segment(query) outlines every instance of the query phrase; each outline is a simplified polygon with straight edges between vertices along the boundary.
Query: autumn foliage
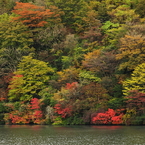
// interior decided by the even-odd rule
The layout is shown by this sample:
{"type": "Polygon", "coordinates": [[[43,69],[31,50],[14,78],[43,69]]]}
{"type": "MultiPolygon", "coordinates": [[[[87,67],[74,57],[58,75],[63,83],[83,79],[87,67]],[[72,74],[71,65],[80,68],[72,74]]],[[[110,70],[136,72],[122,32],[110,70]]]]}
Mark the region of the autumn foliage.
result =
{"type": "Polygon", "coordinates": [[[114,111],[116,110],[111,109],[107,109],[109,110],[104,113],[99,113],[94,117],[92,119],[92,123],[95,124],[119,124],[123,123],[123,122],[122,118],[123,114],[116,115],[118,114],[114,111]]]}
{"type": "Polygon", "coordinates": [[[8,73],[10,74],[5,75],[0,78],[0,84],[2,87],[0,89],[0,102],[3,101],[7,100],[8,89],[7,86],[8,85],[10,81],[12,76],[13,76],[13,73],[8,73]]]}
{"type": "Polygon", "coordinates": [[[23,102],[20,103],[20,104],[22,108],[20,108],[24,111],[16,110],[15,111],[15,107],[12,105],[6,105],[9,106],[13,111],[10,112],[6,114],[5,115],[4,119],[7,123],[8,124],[31,124],[29,123],[38,124],[42,124],[44,121],[43,117],[43,113],[41,109],[41,106],[42,104],[39,99],[35,98],[33,98],[32,100],[31,98],[30,104],[26,104],[23,102]]]}
{"type": "Polygon", "coordinates": [[[144,12],[141,0],[57,0],[3,0],[0,3],[0,91],[0,124],[32,124],[72,125],[81,124],[94,124],[101,125],[124,124],[129,125],[136,124],[141,125],[145,124],[145,23],[144,12]]]}
{"type": "Polygon", "coordinates": [[[76,89],[78,85],[78,82],[71,82],[73,83],[68,83],[66,84],[66,88],[67,90],[76,89]]]}
{"type": "Polygon", "coordinates": [[[55,111],[55,113],[59,114],[59,116],[60,114],[62,118],[66,118],[66,117],[70,116],[72,111],[70,107],[64,107],[60,104],[56,104],[54,107],[55,111]]]}
{"type": "Polygon", "coordinates": [[[29,3],[16,2],[16,6],[15,6],[13,11],[11,11],[18,15],[18,16],[13,18],[13,20],[17,21],[21,21],[21,22],[29,27],[33,28],[37,27],[41,27],[46,26],[44,25],[48,23],[47,20],[47,19],[52,17],[56,17],[53,12],[50,11],[50,9],[45,9],[45,7],[39,6],[34,5],[29,3]]]}
{"type": "Polygon", "coordinates": [[[127,96],[126,97],[127,100],[126,101],[127,108],[131,109],[136,108],[136,110],[142,114],[144,113],[145,107],[145,93],[140,92],[137,90],[132,90],[128,93],[131,93],[127,96]]]}

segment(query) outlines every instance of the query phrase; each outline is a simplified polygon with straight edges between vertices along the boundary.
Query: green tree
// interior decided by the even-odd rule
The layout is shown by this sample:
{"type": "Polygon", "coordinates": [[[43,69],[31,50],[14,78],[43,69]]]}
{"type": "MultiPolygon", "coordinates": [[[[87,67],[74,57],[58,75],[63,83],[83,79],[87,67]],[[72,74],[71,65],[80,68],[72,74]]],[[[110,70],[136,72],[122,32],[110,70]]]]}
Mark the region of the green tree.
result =
{"type": "Polygon", "coordinates": [[[31,39],[32,35],[28,30],[29,29],[20,22],[12,22],[12,19],[10,19],[14,16],[12,15],[4,14],[0,16],[0,44],[1,48],[16,47],[19,51],[23,51],[28,52],[30,48],[29,46],[32,44],[33,40],[31,39]]]}
{"type": "Polygon", "coordinates": [[[48,82],[50,79],[50,74],[51,74],[55,71],[50,67],[49,67],[47,63],[32,58],[32,56],[28,55],[30,56],[24,56],[20,63],[19,63],[17,71],[14,72],[15,75],[12,79],[9,86],[9,100],[12,101],[30,101],[30,100],[35,97],[40,98],[42,97],[39,94],[42,90],[48,86],[48,82]]]}
{"type": "Polygon", "coordinates": [[[15,4],[15,1],[13,0],[1,0],[0,3],[0,15],[6,13],[10,13],[12,9],[15,4]]]}
{"type": "Polygon", "coordinates": [[[79,67],[81,65],[81,61],[84,57],[84,55],[88,50],[84,48],[80,47],[79,46],[78,38],[73,34],[70,34],[66,36],[66,40],[64,42],[64,50],[62,54],[62,68],[65,69],[70,67],[71,66],[79,67]]]}
{"type": "Polygon", "coordinates": [[[15,70],[18,63],[23,55],[28,55],[29,53],[34,51],[34,47],[33,49],[31,46],[33,43],[32,37],[32,33],[27,30],[29,29],[20,22],[12,22],[11,19],[12,15],[9,16],[8,14],[4,14],[0,16],[0,47],[1,45],[0,52],[0,65],[2,69],[8,69],[6,70],[12,72],[15,70]]]}
{"type": "Polygon", "coordinates": [[[109,15],[107,14],[107,10],[105,5],[103,4],[99,6],[98,10],[99,18],[101,21],[101,22],[105,22],[105,21],[109,20],[109,15]]]}
{"type": "Polygon", "coordinates": [[[138,0],[138,3],[136,5],[135,12],[141,16],[141,18],[144,18],[145,16],[145,8],[144,10],[145,5],[145,1],[143,0],[138,0]]]}
{"type": "Polygon", "coordinates": [[[19,22],[11,22],[11,17],[15,15],[14,14],[10,15],[5,13],[5,14],[0,15],[0,79],[1,85],[0,89],[1,91],[0,96],[6,98],[7,92],[7,86],[10,80],[5,78],[10,78],[11,75],[12,77],[12,72],[15,71],[19,61],[21,60],[22,56],[27,55],[31,52],[34,52],[34,48],[30,47],[33,43],[32,36],[31,32],[29,32],[28,28],[21,23],[19,22]]]}
{"type": "Polygon", "coordinates": [[[67,25],[68,30],[72,31],[76,31],[81,23],[82,23],[82,18],[85,14],[86,12],[87,11],[83,9],[85,9],[85,5],[83,0],[70,0],[72,1],[64,0],[48,0],[47,3],[48,7],[52,5],[55,6],[56,6],[64,12],[64,15],[61,16],[62,22],[66,27],[67,25]]]}
{"type": "Polygon", "coordinates": [[[115,9],[111,9],[113,10],[108,12],[111,18],[112,22],[116,23],[125,24],[127,22],[135,22],[139,21],[139,16],[140,15],[136,14],[134,9],[129,9],[131,8],[127,5],[121,5],[119,6],[115,9]]]}
{"type": "Polygon", "coordinates": [[[106,51],[108,49],[116,49],[118,47],[119,39],[123,36],[124,36],[125,31],[126,33],[125,25],[121,25],[118,23],[114,23],[110,21],[106,21],[101,28],[102,28],[102,29],[104,36],[103,43],[105,47],[106,51]]]}
{"type": "Polygon", "coordinates": [[[61,65],[61,56],[64,51],[64,42],[66,38],[67,32],[66,28],[61,24],[58,24],[48,27],[45,29],[40,30],[35,37],[35,41],[34,45],[38,52],[37,55],[38,55],[38,59],[45,61],[47,61],[53,66],[59,68],[61,65]]]}

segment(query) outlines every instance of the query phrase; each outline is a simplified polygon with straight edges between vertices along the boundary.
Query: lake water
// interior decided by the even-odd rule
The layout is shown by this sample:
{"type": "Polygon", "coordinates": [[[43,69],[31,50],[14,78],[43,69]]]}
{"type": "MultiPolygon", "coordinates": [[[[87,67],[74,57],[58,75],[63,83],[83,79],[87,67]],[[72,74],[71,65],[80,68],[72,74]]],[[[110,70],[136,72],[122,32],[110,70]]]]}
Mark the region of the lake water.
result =
{"type": "Polygon", "coordinates": [[[0,128],[0,145],[145,145],[145,126],[84,126],[60,126],[38,125],[31,126],[27,125],[1,125],[0,128]]]}

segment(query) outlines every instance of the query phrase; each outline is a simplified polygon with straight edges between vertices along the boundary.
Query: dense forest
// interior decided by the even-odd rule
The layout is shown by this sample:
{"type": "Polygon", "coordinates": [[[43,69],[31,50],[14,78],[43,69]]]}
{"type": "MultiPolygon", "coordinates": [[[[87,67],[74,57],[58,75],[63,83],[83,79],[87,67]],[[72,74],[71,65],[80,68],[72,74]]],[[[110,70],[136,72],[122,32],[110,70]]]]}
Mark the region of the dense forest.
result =
{"type": "Polygon", "coordinates": [[[46,124],[59,125],[100,124],[145,125],[145,17],[145,0],[1,0],[0,3],[0,124],[46,124]]]}

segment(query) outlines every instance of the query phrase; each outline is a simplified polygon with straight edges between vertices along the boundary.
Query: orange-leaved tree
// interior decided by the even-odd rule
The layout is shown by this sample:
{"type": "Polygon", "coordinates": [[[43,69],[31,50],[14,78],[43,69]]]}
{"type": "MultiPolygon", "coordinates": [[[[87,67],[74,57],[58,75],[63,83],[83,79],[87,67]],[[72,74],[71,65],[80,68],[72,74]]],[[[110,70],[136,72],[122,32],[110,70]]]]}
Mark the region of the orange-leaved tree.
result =
{"type": "Polygon", "coordinates": [[[31,28],[42,27],[46,25],[48,23],[47,20],[50,19],[50,21],[54,18],[59,16],[57,15],[49,9],[45,9],[45,7],[41,6],[37,6],[33,4],[29,3],[16,2],[16,6],[15,6],[13,11],[11,11],[19,16],[13,18],[13,20],[17,21],[21,21],[24,24],[31,28]]]}

